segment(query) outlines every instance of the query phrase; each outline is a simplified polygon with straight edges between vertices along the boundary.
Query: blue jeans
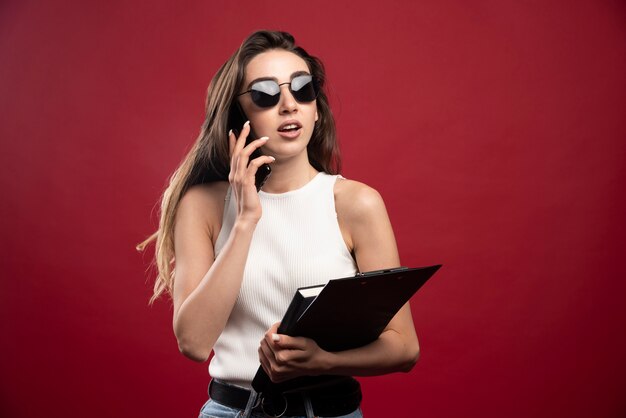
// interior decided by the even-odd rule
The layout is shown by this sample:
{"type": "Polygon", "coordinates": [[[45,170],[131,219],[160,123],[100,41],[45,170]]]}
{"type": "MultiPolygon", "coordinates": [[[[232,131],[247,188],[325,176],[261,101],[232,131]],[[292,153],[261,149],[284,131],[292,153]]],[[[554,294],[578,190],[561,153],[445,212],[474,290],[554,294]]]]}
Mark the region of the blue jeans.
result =
{"type": "MultiPolygon", "coordinates": [[[[209,399],[203,406],[200,411],[199,418],[239,418],[243,416],[244,411],[239,409],[231,408],[218,403],[216,401],[209,399]]],[[[360,408],[349,414],[336,418],[363,418],[360,408]]],[[[263,413],[253,412],[250,416],[250,418],[267,418],[263,413]]],[[[284,416],[280,418],[307,418],[305,417],[300,417],[284,416]]]]}

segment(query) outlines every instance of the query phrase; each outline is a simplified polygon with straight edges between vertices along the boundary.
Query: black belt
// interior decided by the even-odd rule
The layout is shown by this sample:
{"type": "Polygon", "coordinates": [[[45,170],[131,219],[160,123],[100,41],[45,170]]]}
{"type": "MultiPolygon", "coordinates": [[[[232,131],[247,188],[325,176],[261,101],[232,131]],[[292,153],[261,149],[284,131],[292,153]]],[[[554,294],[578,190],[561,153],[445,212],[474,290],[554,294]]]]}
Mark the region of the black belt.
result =
{"type": "MultiPolygon", "coordinates": [[[[359,383],[354,378],[343,378],[320,387],[303,390],[292,391],[269,395],[260,394],[254,410],[261,410],[269,416],[306,416],[304,401],[305,396],[309,398],[314,412],[316,416],[335,417],[349,414],[359,407],[362,397],[359,383]]],[[[241,410],[245,410],[251,394],[249,390],[212,380],[208,390],[210,398],[223,405],[241,410]]]]}

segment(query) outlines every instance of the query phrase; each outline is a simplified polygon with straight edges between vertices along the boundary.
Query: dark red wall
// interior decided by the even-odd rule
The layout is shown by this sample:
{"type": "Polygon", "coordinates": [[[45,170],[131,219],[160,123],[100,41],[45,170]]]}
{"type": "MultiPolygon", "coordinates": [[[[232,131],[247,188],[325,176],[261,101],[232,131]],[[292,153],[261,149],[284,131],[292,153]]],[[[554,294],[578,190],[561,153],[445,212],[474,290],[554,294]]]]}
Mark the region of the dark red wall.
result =
{"type": "Polygon", "coordinates": [[[2,248],[0,303],[0,415],[10,417],[194,417],[206,397],[207,367],[180,356],[171,329],[171,306],[166,300],[147,307],[153,274],[146,274],[151,254],[139,255],[133,246],[156,228],[156,202],[168,177],[193,141],[202,121],[205,88],[217,68],[252,30],[275,27],[293,32],[302,45],[325,60],[344,157],[344,175],[377,187],[387,202],[404,264],[414,266],[443,262],[445,268],[412,300],[415,321],[422,347],[422,358],[411,374],[362,379],[365,392],[364,411],[368,417],[623,417],[626,413],[625,200],[626,152],[626,9],[622,1],[428,1],[348,2],[320,1],[299,6],[289,2],[225,1],[3,1],[0,5],[0,229],[2,248]]]}

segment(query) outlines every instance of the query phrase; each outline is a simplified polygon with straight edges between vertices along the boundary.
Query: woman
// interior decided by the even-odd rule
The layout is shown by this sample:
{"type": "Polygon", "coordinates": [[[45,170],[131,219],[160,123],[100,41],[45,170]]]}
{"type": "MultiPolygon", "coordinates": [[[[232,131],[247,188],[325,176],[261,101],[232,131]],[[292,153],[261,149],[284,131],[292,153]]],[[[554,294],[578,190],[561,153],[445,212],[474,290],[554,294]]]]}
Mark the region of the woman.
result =
{"type": "Polygon", "coordinates": [[[156,257],[159,270],[153,300],[166,291],[172,295],[174,305],[173,326],[181,353],[193,360],[203,362],[214,352],[209,368],[212,378],[209,401],[203,407],[200,416],[232,417],[237,416],[337,416],[360,417],[360,390],[354,377],[410,370],[418,359],[419,348],[408,303],[402,308],[376,341],[363,347],[341,352],[325,352],[311,339],[277,334],[277,326],[297,288],[361,272],[393,267],[400,265],[392,229],[381,196],[369,186],[338,176],[339,156],[333,119],[324,90],[325,75],[321,62],[296,45],[292,36],[283,32],[259,31],[250,36],[216,74],[208,89],[206,118],[198,140],[172,178],[162,200],[161,219],[157,239],[156,257]],[[273,382],[284,382],[296,377],[324,375],[345,376],[310,388],[293,388],[267,399],[251,390],[251,382],[260,363],[273,382]],[[270,165],[271,173],[259,192],[255,183],[256,173],[270,165]],[[243,126],[235,121],[249,119],[243,126]]]}

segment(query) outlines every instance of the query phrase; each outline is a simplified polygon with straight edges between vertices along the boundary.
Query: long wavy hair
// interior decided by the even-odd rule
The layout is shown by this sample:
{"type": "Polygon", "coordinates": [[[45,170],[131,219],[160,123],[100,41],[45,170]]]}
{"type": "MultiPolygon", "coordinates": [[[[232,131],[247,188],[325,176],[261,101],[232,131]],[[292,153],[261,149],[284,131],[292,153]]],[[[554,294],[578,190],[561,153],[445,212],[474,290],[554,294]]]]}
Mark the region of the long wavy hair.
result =
{"type": "Polygon", "coordinates": [[[209,84],[206,102],[206,115],[199,135],[193,146],[170,178],[169,184],[160,200],[160,218],[158,230],[136,247],[141,251],[152,241],[156,241],[155,252],[155,262],[158,272],[150,304],[164,293],[172,294],[175,270],[174,239],[175,220],[179,202],[189,188],[197,184],[219,181],[227,181],[230,168],[230,160],[227,134],[229,122],[235,118],[237,94],[243,87],[246,66],[255,56],[268,50],[281,49],[294,53],[305,61],[311,74],[319,81],[320,90],[316,101],[318,116],[307,150],[310,163],[316,170],[338,175],[341,165],[334,120],[329,105],[325,87],[325,72],[322,62],[295,44],[294,37],[288,33],[275,31],[257,31],[249,36],[228,60],[222,65],[209,84]]]}

